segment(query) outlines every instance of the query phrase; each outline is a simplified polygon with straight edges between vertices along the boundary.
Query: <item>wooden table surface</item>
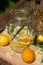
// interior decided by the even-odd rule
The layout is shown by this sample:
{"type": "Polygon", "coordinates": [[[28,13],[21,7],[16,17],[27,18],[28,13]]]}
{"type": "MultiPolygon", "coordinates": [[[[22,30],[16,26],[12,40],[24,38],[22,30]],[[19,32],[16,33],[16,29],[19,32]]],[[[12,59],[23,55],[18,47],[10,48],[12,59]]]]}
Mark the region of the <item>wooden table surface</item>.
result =
{"type": "Polygon", "coordinates": [[[0,65],[11,65],[11,64],[4,60],[0,58],[0,65]]]}

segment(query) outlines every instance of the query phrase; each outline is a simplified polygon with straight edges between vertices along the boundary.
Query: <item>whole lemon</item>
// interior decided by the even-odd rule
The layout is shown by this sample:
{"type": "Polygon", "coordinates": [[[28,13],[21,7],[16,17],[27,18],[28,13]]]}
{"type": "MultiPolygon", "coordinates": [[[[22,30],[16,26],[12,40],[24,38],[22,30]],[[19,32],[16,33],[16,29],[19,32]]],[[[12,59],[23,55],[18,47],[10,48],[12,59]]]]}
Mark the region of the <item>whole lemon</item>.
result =
{"type": "Polygon", "coordinates": [[[5,46],[9,43],[9,39],[10,40],[8,36],[4,34],[0,34],[0,45],[5,46]]]}
{"type": "Polygon", "coordinates": [[[32,63],[35,59],[35,55],[34,51],[28,48],[29,49],[24,49],[22,53],[22,57],[23,61],[25,61],[27,63],[32,63]]]}
{"type": "Polygon", "coordinates": [[[43,35],[39,35],[37,39],[38,41],[43,42],[43,35]]]}

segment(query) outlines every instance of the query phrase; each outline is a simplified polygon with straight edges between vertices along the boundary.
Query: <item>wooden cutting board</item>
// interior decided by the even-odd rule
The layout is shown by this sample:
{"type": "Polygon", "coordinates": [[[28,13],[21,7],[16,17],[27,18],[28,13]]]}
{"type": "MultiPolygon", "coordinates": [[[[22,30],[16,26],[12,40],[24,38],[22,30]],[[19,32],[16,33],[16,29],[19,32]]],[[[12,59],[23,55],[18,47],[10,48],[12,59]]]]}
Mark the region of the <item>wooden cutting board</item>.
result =
{"type": "Polygon", "coordinates": [[[0,58],[0,65],[11,65],[11,64],[4,60],[0,58]]]}
{"type": "Polygon", "coordinates": [[[6,61],[7,61],[13,65],[43,65],[43,64],[42,64],[38,61],[37,60],[34,62],[30,64],[25,63],[22,59],[21,57],[21,53],[18,53],[14,51],[9,47],[11,46],[4,46],[6,47],[0,46],[0,57],[4,59],[6,61]],[[8,55],[8,53],[13,53],[10,58],[8,55]]]}

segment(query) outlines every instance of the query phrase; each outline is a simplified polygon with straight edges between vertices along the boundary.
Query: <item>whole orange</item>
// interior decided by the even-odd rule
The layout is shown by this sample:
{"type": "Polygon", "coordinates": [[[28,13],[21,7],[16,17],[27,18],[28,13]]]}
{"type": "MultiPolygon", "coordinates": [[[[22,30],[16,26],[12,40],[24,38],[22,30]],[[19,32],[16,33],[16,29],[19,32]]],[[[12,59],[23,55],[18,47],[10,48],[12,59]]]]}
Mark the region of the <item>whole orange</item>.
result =
{"type": "Polygon", "coordinates": [[[32,63],[35,59],[35,55],[34,51],[28,48],[26,50],[25,48],[22,52],[22,57],[23,61],[27,62],[28,63],[32,63]]]}

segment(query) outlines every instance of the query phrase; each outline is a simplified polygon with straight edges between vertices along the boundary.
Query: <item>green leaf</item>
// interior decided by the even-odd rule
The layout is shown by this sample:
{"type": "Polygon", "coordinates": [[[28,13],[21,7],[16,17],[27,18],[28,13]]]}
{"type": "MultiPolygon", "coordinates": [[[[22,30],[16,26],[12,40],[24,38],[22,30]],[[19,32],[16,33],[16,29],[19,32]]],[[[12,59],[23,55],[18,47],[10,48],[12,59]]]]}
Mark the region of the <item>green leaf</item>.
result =
{"type": "Polygon", "coordinates": [[[43,45],[38,45],[39,47],[43,49],[43,45]]]}
{"type": "Polygon", "coordinates": [[[42,64],[43,62],[43,58],[41,62],[42,64]]]}

